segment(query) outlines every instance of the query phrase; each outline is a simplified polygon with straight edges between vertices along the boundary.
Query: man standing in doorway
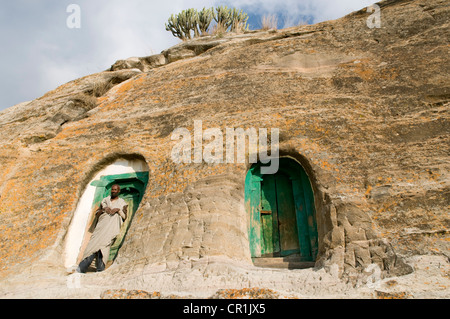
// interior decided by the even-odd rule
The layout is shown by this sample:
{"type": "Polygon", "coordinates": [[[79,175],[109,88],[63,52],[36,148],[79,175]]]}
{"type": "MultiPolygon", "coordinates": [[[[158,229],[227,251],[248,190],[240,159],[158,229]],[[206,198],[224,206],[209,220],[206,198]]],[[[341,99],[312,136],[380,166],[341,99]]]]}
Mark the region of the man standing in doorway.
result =
{"type": "Polygon", "coordinates": [[[85,250],[82,260],[77,269],[77,272],[85,273],[95,257],[96,263],[97,272],[104,271],[108,260],[111,246],[119,233],[122,225],[126,219],[128,206],[126,202],[121,198],[119,198],[120,190],[120,185],[113,185],[111,189],[111,195],[103,199],[98,210],[96,212],[96,218],[97,222],[95,229],[85,250]]]}

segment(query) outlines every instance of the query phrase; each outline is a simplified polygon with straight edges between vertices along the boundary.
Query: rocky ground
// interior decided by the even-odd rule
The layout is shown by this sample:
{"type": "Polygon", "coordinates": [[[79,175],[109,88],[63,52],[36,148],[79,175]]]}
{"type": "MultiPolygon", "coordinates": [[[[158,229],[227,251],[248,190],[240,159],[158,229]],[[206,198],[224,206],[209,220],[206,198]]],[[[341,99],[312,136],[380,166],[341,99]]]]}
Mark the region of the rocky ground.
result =
{"type": "Polygon", "coordinates": [[[153,273],[149,270],[133,277],[112,277],[115,266],[108,269],[105,273],[65,274],[43,273],[38,277],[25,273],[10,278],[2,283],[0,290],[0,298],[22,298],[119,299],[176,299],[180,298],[213,299],[340,299],[450,299],[450,264],[446,258],[435,256],[417,256],[406,260],[414,269],[413,273],[403,276],[380,279],[374,270],[370,276],[358,278],[354,284],[346,283],[333,274],[320,269],[286,270],[279,270],[248,267],[238,264],[222,263],[218,261],[195,265],[190,269],[182,269],[174,271],[157,271],[153,273]]]}

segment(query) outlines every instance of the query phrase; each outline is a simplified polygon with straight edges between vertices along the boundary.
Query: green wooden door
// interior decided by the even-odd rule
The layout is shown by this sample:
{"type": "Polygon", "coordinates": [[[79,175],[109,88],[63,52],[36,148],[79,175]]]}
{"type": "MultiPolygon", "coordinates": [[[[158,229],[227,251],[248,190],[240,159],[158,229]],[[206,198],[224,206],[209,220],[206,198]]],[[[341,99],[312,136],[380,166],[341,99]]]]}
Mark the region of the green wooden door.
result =
{"type": "Polygon", "coordinates": [[[249,213],[249,238],[252,257],[265,257],[288,256],[297,253],[303,261],[314,261],[318,251],[318,244],[317,227],[315,219],[315,213],[313,191],[307,175],[298,163],[288,158],[281,158],[280,163],[280,169],[278,173],[273,175],[260,175],[260,164],[251,168],[246,179],[245,199],[247,212],[249,213]]]}

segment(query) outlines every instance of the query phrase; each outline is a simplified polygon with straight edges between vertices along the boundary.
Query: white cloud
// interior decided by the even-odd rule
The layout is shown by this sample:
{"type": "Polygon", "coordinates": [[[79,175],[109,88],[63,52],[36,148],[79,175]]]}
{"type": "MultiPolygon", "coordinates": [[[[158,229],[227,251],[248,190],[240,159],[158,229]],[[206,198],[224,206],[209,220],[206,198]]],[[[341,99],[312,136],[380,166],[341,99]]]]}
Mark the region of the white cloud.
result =
{"type": "Polygon", "coordinates": [[[293,24],[301,20],[306,16],[313,17],[313,23],[316,23],[328,20],[336,19],[349,13],[363,8],[375,2],[374,0],[341,0],[337,1],[333,0],[287,0],[281,1],[259,0],[225,0],[225,3],[235,7],[244,8],[248,11],[255,12],[259,14],[282,13],[283,17],[287,22],[292,21],[293,24]]]}

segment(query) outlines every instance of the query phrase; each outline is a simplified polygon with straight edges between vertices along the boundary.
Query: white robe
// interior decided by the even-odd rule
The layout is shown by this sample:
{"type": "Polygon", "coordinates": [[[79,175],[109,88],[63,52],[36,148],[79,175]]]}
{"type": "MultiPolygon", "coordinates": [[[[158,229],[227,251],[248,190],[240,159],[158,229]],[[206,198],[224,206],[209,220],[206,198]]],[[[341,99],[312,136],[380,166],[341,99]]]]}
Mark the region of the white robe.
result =
{"type": "Polygon", "coordinates": [[[101,208],[119,209],[119,213],[115,214],[112,216],[105,212],[99,216],[95,229],[85,250],[82,260],[101,250],[104,264],[106,265],[109,258],[110,249],[115,239],[120,232],[121,227],[126,217],[124,210],[127,204],[123,199],[119,198],[111,202],[111,197],[109,196],[101,201],[101,208]]]}

